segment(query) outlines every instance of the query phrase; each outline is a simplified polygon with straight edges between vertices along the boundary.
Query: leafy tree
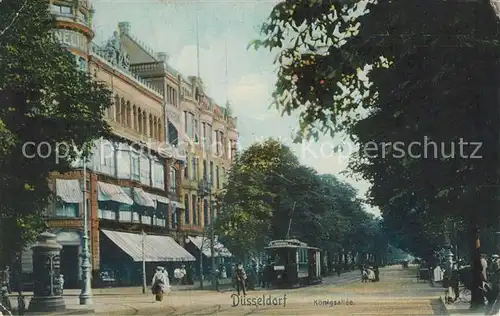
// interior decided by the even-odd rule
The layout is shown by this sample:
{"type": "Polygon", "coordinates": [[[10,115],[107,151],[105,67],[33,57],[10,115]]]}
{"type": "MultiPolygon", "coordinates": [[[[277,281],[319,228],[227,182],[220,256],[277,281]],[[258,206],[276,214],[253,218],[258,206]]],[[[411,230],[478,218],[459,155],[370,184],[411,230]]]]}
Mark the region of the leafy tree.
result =
{"type": "Polygon", "coordinates": [[[28,0],[24,1],[4,1],[0,3],[0,28],[5,31],[0,37],[0,111],[0,233],[0,258],[5,260],[16,251],[42,227],[40,219],[52,197],[47,178],[53,172],[65,172],[70,170],[70,163],[81,154],[87,155],[91,140],[110,136],[110,128],[103,118],[104,112],[111,104],[111,94],[104,84],[94,81],[90,75],[77,69],[74,56],[54,41],[50,32],[53,27],[53,21],[48,9],[48,2],[43,0],[28,0]],[[34,152],[28,151],[31,147],[22,147],[29,142],[33,142],[37,145],[46,142],[50,145],[51,151],[46,159],[36,155],[29,159],[34,152]],[[69,146],[57,146],[57,144],[68,144],[69,146]],[[2,24],[14,21],[8,26],[2,24]],[[18,18],[13,20],[18,12],[18,18]]]}
{"type": "Polygon", "coordinates": [[[251,146],[238,157],[232,167],[224,193],[218,199],[219,206],[218,229],[230,249],[238,255],[244,256],[250,252],[258,253],[271,240],[290,238],[295,238],[332,253],[342,251],[356,253],[361,251],[374,254],[384,249],[380,237],[381,232],[374,229],[374,221],[362,208],[355,189],[330,175],[319,175],[311,168],[300,165],[290,149],[271,139],[251,146]],[[374,244],[375,239],[381,243],[374,244]]]}
{"type": "MultiPolygon", "coordinates": [[[[372,203],[382,208],[389,227],[396,228],[396,218],[402,218],[405,226],[413,228],[409,234],[423,244],[419,252],[427,253],[439,245],[432,239],[440,238],[434,233],[447,217],[457,217],[468,223],[469,248],[474,269],[472,306],[482,305],[478,272],[479,252],[476,248],[479,228],[499,215],[485,206],[498,204],[499,161],[498,64],[500,54],[498,38],[500,26],[490,1],[456,2],[424,0],[376,1],[333,1],[284,2],[275,6],[263,28],[264,39],[254,44],[280,50],[278,57],[279,68],[276,89],[276,106],[286,113],[301,111],[300,129],[315,137],[320,132],[344,131],[363,148],[369,142],[384,144],[402,142],[408,146],[412,141],[423,142],[425,138],[440,144],[456,144],[460,141],[481,141],[480,159],[469,159],[462,157],[445,157],[441,152],[435,157],[394,157],[394,150],[389,149],[385,156],[379,151],[374,155],[361,150],[351,161],[351,168],[373,184],[368,196],[372,203]]],[[[473,148],[469,147],[463,152],[470,157],[473,148]]],[[[407,245],[415,250],[415,245],[407,245]]]]}

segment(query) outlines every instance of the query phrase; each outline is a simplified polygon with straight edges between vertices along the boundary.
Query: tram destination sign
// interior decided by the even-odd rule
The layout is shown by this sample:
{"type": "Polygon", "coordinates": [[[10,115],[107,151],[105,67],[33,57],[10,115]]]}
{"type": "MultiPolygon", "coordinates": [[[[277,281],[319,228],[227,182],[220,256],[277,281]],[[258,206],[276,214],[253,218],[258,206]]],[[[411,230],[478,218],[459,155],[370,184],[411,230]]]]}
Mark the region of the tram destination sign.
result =
{"type": "Polygon", "coordinates": [[[64,29],[53,29],[52,32],[56,41],[64,45],[66,45],[72,48],[75,48],[84,52],[87,52],[88,48],[88,42],[86,36],[76,31],[64,29]]]}

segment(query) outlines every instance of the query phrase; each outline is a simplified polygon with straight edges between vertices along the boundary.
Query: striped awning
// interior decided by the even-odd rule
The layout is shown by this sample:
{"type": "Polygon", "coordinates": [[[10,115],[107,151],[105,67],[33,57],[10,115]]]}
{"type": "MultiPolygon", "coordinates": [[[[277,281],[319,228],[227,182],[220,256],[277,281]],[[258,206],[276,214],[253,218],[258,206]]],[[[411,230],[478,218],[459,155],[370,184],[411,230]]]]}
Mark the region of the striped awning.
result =
{"type": "MultiPolygon", "coordinates": [[[[202,250],[203,254],[208,257],[212,257],[211,248],[211,239],[205,237],[197,236],[188,236],[188,238],[198,249],[202,250]]],[[[230,251],[223,245],[219,242],[215,240],[214,247],[215,257],[232,257],[232,255],[230,251]]]]}
{"type": "Polygon", "coordinates": [[[107,183],[102,182],[98,182],[98,201],[112,201],[123,204],[129,205],[133,205],[135,203],[130,196],[119,186],[107,183]]]}
{"type": "Polygon", "coordinates": [[[161,196],[145,192],[148,196],[151,200],[152,199],[155,204],[155,206],[153,207],[157,208],[157,203],[160,203],[168,205],[170,203],[170,199],[169,199],[166,197],[161,196]]]}
{"type": "Polygon", "coordinates": [[[133,190],[133,195],[135,203],[139,205],[147,207],[156,208],[156,202],[141,188],[134,187],[133,190]]]}
{"type": "Polygon", "coordinates": [[[80,181],[76,179],[56,179],[56,193],[64,202],[69,203],[83,203],[83,192],[80,186],[80,181]]]}
{"type": "Polygon", "coordinates": [[[143,253],[145,262],[164,262],[195,261],[194,257],[182,247],[172,238],[168,236],[152,235],[143,235],[139,234],[106,230],[101,230],[106,236],[136,262],[139,262],[143,260],[143,253]],[[142,251],[142,245],[144,239],[144,254],[142,251]]]}

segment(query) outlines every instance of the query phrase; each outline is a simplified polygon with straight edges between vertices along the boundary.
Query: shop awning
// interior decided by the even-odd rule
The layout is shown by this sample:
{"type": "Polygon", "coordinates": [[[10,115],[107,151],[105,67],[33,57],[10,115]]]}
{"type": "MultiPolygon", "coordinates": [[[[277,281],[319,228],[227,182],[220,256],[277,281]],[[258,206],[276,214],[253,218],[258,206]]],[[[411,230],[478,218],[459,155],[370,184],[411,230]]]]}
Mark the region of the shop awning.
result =
{"type": "MultiPolygon", "coordinates": [[[[189,236],[188,238],[198,249],[202,250],[203,254],[208,257],[211,257],[211,239],[198,236],[189,236]]],[[[214,247],[215,257],[232,257],[232,255],[230,251],[223,245],[219,242],[215,241],[214,247]]]]}
{"type": "Polygon", "coordinates": [[[83,203],[83,192],[80,186],[80,181],[76,179],[56,179],[56,193],[64,202],[69,203],[83,203]]]}
{"type": "Polygon", "coordinates": [[[152,199],[155,204],[155,206],[153,207],[157,208],[157,203],[167,204],[167,205],[171,202],[169,201],[171,200],[166,197],[161,196],[145,192],[148,196],[151,200],[152,199]]]}
{"type": "Polygon", "coordinates": [[[156,208],[156,203],[144,190],[140,188],[134,187],[133,190],[133,195],[135,203],[139,205],[147,207],[156,208]]]}
{"type": "Polygon", "coordinates": [[[108,238],[120,248],[136,262],[140,262],[143,260],[142,247],[142,242],[144,237],[144,260],[147,262],[154,262],[195,261],[194,257],[182,247],[172,238],[168,236],[152,235],[143,235],[139,234],[106,230],[101,230],[108,238]]]}
{"type": "Polygon", "coordinates": [[[98,182],[98,201],[112,201],[123,204],[132,205],[135,203],[130,196],[119,186],[107,183],[102,182],[98,182]]]}

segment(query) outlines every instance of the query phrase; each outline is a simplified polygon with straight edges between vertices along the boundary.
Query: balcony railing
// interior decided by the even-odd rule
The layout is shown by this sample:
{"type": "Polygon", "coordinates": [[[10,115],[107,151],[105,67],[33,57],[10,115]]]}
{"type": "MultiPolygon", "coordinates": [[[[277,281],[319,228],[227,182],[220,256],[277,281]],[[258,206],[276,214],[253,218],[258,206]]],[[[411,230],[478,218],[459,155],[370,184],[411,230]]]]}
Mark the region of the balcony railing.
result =
{"type": "Polygon", "coordinates": [[[132,222],[132,213],[129,211],[120,211],[119,214],[119,221],[122,222],[132,222]]]}
{"type": "Polygon", "coordinates": [[[166,227],[166,220],[164,219],[157,218],[153,218],[153,225],[155,226],[166,227]]]}
{"type": "Polygon", "coordinates": [[[139,223],[140,223],[140,215],[138,213],[134,212],[133,214],[132,212],[132,222],[139,223]]]}
{"type": "Polygon", "coordinates": [[[163,92],[159,89],[142,78],[131,71],[117,65],[107,59],[111,57],[108,54],[113,52],[107,52],[106,49],[94,43],[92,43],[91,47],[91,51],[92,55],[96,56],[103,62],[114,69],[119,71],[123,74],[130,79],[134,80],[136,82],[141,86],[159,97],[163,98],[163,92]]]}
{"type": "Polygon", "coordinates": [[[141,218],[141,222],[142,224],[151,225],[152,223],[152,218],[149,216],[142,216],[141,218]]]}
{"type": "Polygon", "coordinates": [[[99,209],[98,212],[98,218],[101,219],[116,220],[116,214],[114,211],[108,210],[103,210],[99,209]]]}

